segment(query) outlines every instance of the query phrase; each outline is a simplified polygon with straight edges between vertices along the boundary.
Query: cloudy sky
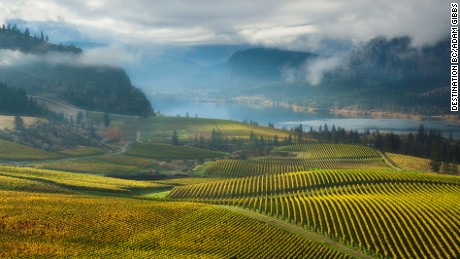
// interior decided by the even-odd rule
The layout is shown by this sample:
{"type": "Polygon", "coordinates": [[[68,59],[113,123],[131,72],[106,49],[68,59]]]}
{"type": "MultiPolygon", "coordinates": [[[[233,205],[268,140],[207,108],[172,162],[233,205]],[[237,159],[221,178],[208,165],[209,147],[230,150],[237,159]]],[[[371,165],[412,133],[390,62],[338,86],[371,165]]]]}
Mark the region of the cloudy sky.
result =
{"type": "MultiPolygon", "coordinates": [[[[192,51],[194,45],[222,45],[232,47],[207,61],[192,60],[198,65],[194,68],[189,66],[191,73],[205,64],[220,64],[227,61],[233,51],[252,45],[313,52],[331,57],[321,61],[312,71],[308,71],[305,77],[313,83],[319,82],[323,71],[334,68],[340,61],[340,55],[345,54],[353,45],[362,43],[376,36],[385,36],[389,38],[400,36],[410,36],[414,47],[431,45],[449,37],[450,29],[450,0],[281,0],[234,0],[230,1],[208,0],[0,0],[0,22],[17,24],[21,30],[29,27],[32,34],[44,31],[54,43],[74,43],[85,51],[78,61],[87,64],[97,64],[121,66],[125,68],[135,84],[141,86],[152,86],[159,76],[153,75],[152,71],[161,71],[164,62],[161,58],[165,55],[183,60],[189,59],[182,54],[192,51]]],[[[2,51],[1,55],[4,65],[33,60],[32,56],[28,57],[14,52],[2,51]]],[[[286,71],[287,79],[298,72],[286,71]]],[[[66,59],[59,57],[59,63],[66,59]]],[[[182,69],[185,63],[179,64],[182,69]]]]}
{"type": "MultiPolygon", "coordinates": [[[[77,37],[90,41],[107,43],[111,45],[154,45],[235,44],[248,43],[294,49],[307,49],[324,38],[347,40],[357,43],[378,35],[391,37],[405,35],[412,36],[414,46],[430,45],[449,35],[450,1],[442,0],[331,0],[327,1],[315,0],[238,0],[228,1],[206,0],[66,0],[0,0],[0,20],[7,22],[13,20],[24,20],[32,27],[42,24],[54,24],[73,32],[70,37],[77,37]]],[[[49,35],[52,39],[58,37],[66,37],[66,35],[49,35]]]]}

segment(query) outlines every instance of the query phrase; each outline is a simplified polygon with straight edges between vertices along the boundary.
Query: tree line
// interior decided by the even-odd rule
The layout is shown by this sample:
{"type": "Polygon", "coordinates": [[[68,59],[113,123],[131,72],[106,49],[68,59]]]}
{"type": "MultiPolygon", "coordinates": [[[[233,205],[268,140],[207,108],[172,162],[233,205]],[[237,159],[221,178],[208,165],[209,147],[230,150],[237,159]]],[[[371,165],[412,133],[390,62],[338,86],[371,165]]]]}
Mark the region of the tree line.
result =
{"type": "Polygon", "coordinates": [[[290,130],[297,132],[297,137],[305,135],[317,139],[322,142],[335,143],[342,143],[357,144],[371,146],[386,152],[391,152],[400,154],[426,158],[430,159],[430,165],[432,170],[436,172],[453,170],[446,168],[449,166],[457,165],[460,160],[460,141],[454,139],[451,131],[448,138],[443,138],[440,130],[434,129],[427,129],[421,123],[416,133],[400,134],[396,134],[392,132],[388,133],[382,133],[377,130],[373,132],[367,130],[360,132],[357,130],[346,130],[340,127],[336,128],[333,124],[330,130],[326,123],[317,130],[310,129],[308,132],[303,132],[301,125],[290,130]]]}
{"type": "Polygon", "coordinates": [[[26,91],[23,89],[12,87],[10,87],[3,83],[0,83],[0,112],[6,114],[24,115],[37,116],[47,115],[48,111],[46,107],[40,104],[34,99],[30,97],[27,97],[26,91]]]}

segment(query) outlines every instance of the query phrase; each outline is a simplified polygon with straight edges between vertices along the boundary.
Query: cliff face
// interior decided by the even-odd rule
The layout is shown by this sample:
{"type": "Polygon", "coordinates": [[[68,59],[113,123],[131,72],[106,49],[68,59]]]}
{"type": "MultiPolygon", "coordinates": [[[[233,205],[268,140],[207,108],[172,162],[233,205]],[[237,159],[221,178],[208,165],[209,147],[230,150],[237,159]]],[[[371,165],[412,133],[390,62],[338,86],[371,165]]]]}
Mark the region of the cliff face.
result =
{"type": "Polygon", "coordinates": [[[252,49],[235,53],[228,61],[227,78],[227,84],[236,96],[261,96],[270,100],[321,109],[345,109],[376,110],[427,115],[435,115],[446,114],[450,112],[449,99],[449,62],[448,55],[450,46],[448,41],[442,41],[432,46],[417,49],[411,46],[411,39],[407,37],[388,39],[381,37],[377,37],[355,48],[344,57],[324,56],[307,53],[268,49],[252,49]],[[321,79],[315,83],[315,76],[321,79]]]}
{"type": "Polygon", "coordinates": [[[13,63],[6,60],[3,65],[0,61],[0,81],[10,86],[26,89],[29,94],[53,94],[85,109],[105,111],[124,114],[143,115],[151,113],[152,107],[142,91],[132,86],[130,79],[122,68],[102,66],[81,65],[71,61],[77,59],[83,50],[75,47],[51,44],[43,40],[23,34],[18,31],[0,30],[0,51],[8,51],[10,55],[24,56],[27,60],[16,59],[13,63]],[[61,55],[65,56],[65,62],[60,59],[61,55]],[[48,57],[52,54],[52,59],[48,57]]]}

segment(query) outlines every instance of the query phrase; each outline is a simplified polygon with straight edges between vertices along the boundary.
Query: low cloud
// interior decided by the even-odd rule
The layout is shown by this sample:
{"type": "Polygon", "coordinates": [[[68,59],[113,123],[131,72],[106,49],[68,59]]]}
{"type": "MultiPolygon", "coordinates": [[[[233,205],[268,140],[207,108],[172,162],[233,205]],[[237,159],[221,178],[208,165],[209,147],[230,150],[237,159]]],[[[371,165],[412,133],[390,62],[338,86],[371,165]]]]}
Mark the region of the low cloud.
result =
{"type": "Polygon", "coordinates": [[[316,85],[320,84],[322,80],[325,73],[330,72],[338,68],[344,64],[345,58],[340,56],[337,57],[319,58],[313,61],[306,66],[306,72],[305,77],[306,81],[310,83],[312,85],[316,85]]]}
{"type": "MultiPolygon", "coordinates": [[[[413,46],[432,45],[449,35],[450,22],[449,2],[436,0],[377,0],[373,1],[361,0],[344,1],[340,0],[323,1],[315,0],[294,0],[278,1],[272,0],[232,1],[197,0],[192,2],[179,0],[164,1],[158,0],[136,0],[127,5],[125,0],[94,0],[90,1],[70,0],[66,1],[54,0],[19,0],[0,4],[4,21],[20,19],[34,23],[59,23],[78,30],[82,37],[94,41],[120,45],[165,44],[187,45],[200,44],[237,44],[246,43],[259,44],[286,49],[309,50],[323,38],[356,42],[364,42],[375,36],[384,36],[389,38],[403,36],[411,36],[413,46]]],[[[53,38],[62,39],[61,35],[49,35],[53,38]]]]}
{"type": "Polygon", "coordinates": [[[347,60],[347,56],[341,56],[326,57],[322,57],[316,58],[312,60],[307,61],[297,67],[288,66],[284,67],[281,71],[283,77],[286,82],[307,82],[311,85],[315,86],[320,84],[323,79],[325,74],[333,71],[345,65],[347,60]]]}
{"type": "Polygon", "coordinates": [[[101,65],[114,66],[118,67],[129,64],[137,63],[140,58],[140,54],[135,51],[131,51],[127,50],[124,46],[118,45],[112,45],[106,47],[91,49],[85,51],[76,59],[76,63],[84,65],[101,65]]]}
{"type": "Polygon", "coordinates": [[[10,50],[0,49],[0,66],[20,66],[31,65],[39,63],[55,64],[82,65],[96,65],[118,67],[125,65],[134,64],[138,62],[140,58],[140,54],[134,51],[130,51],[121,46],[109,46],[105,47],[92,49],[85,51],[81,54],[67,53],[51,51],[45,54],[32,54],[14,50],[10,50]]]}

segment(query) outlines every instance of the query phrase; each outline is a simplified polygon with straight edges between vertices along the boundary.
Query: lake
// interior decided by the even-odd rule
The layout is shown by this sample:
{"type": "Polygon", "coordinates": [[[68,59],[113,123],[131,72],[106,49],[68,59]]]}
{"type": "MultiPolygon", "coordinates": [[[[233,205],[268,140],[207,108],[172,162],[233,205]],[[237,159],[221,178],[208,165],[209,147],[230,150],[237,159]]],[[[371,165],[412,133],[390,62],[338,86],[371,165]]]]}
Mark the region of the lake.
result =
{"type": "Polygon", "coordinates": [[[327,123],[329,129],[333,125],[350,130],[364,131],[366,129],[373,131],[378,130],[382,132],[407,133],[417,131],[421,123],[427,129],[439,129],[444,137],[448,137],[451,130],[455,139],[460,139],[460,125],[451,122],[435,120],[429,120],[421,121],[409,119],[378,118],[362,117],[332,114],[325,112],[296,112],[291,109],[283,107],[274,107],[260,106],[237,103],[194,102],[190,101],[173,100],[165,101],[151,100],[155,110],[160,110],[164,115],[173,116],[179,115],[183,117],[188,113],[190,117],[223,119],[237,121],[254,121],[263,126],[267,126],[269,122],[274,124],[277,128],[289,128],[302,124],[304,129],[308,131],[311,126],[315,130],[327,123]]]}

